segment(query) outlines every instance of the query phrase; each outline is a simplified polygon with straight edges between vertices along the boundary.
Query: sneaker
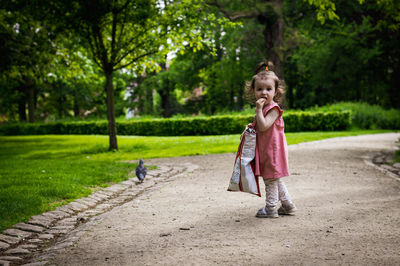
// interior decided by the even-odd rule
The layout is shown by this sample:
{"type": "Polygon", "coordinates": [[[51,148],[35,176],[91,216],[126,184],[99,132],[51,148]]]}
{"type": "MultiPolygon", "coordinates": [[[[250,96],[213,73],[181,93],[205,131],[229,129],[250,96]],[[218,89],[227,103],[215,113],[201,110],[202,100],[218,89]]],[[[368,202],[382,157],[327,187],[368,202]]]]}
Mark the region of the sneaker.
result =
{"type": "Polygon", "coordinates": [[[283,215],[294,215],[294,213],[298,210],[292,202],[284,202],[278,210],[278,214],[283,215]]]}
{"type": "Polygon", "coordinates": [[[268,209],[268,211],[265,207],[257,211],[256,217],[261,218],[277,218],[279,217],[278,212],[276,208],[268,209]]]}

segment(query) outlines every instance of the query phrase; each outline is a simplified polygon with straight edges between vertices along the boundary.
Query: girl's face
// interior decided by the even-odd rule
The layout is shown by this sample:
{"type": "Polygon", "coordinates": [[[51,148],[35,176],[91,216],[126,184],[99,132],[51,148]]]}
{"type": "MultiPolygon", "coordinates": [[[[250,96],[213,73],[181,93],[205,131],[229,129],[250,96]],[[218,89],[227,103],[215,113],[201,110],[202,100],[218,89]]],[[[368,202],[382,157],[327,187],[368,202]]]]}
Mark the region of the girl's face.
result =
{"type": "Polygon", "coordinates": [[[263,98],[267,101],[264,103],[264,107],[265,106],[272,102],[274,97],[276,93],[275,83],[273,79],[269,78],[265,79],[259,79],[255,81],[255,87],[254,89],[256,101],[257,100],[261,99],[259,98],[263,98]]]}

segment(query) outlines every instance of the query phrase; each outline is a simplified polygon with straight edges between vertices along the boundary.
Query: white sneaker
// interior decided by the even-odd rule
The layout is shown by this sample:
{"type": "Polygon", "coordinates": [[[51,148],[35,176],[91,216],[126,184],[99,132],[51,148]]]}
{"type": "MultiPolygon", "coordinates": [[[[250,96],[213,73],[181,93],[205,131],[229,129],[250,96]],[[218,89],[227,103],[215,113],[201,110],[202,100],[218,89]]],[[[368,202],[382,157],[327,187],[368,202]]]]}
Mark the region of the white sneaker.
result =
{"type": "Polygon", "coordinates": [[[261,218],[277,218],[279,217],[278,212],[276,208],[272,208],[272,209],[264,207],[257,211],[256,217],[261,218]]]}
{"type": "Polygon", "coordinates": [[[278,210],[278,214],[283,215],[294,215],[297,210],[297,209],[293,203],[289,201],[287,202],[282,202],[281,206],[278,210]]]}

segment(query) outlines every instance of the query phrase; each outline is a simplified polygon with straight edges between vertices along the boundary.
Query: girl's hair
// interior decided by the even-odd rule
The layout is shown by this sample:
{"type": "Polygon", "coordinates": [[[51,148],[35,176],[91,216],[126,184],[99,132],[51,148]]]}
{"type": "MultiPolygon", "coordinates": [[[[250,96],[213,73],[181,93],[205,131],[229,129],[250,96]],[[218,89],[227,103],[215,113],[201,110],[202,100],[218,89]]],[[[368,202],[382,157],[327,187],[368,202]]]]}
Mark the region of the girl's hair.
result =
{"type": "Polygon", "coordinates": [[[255,73],[257,73],[253,76],[251,81],[246,81],[245,88],[245,96],[247,100],[251,105],[255,105],[256,100],[254,91],[255,89],[255,81],[260,80],[272,79],[275,84],[275,91],[276,93],[273,99],[276,103],[281,104],[283,100],[285,92],[285,85],[283,81],[279,79],[273,71],[274,67],[271,61],[267,62],[269,63],[262,62],[257,65],[255,73]]]}

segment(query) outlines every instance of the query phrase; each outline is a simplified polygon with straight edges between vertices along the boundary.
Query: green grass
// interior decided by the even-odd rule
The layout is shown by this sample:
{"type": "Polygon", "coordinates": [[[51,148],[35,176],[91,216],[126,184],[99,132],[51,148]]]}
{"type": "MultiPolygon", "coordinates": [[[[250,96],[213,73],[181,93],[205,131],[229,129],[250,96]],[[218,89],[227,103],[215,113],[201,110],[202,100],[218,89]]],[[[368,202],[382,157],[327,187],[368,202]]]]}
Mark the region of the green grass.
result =
{"type": "Polygon", "coordinates": [[[394,163],[400,163],[400,150],[398,150],[395,152],[394,163]]]}
{"type": "MultiPolygon", "coordinates": [[[[396,150],[394,155],[394,159],[393,163],[400,163],[400,150],[396,150]]],[[[398,139],[397,144],[399,147],[400,145],[400,139],[398,139]]]]}
{"type": "MultiPolygon", "coordinates": [[[[29,220],[30,216],[47,211],[80,197],[86,196],[95,190],[127,179],[130,171],[134,170],[136,164],[127,163],[122,161],[132,160],[136,162],[140,158],[172,157],[232,152],[236,152],[240,137],[239,135],[210,136],[180,137],[154,137],[122,136],[118,137],[119,152],[108,152],[108,136],[60,135],[43,135],[41,136],[28,136],[0,137],[0,230],[7,228],[18,222],[29,220]]],[[[325,132],[286,133],[288,145],[303,142],[335,137],[388,132],[383,130],[364,130],[362,131],[325,132]]]]}

